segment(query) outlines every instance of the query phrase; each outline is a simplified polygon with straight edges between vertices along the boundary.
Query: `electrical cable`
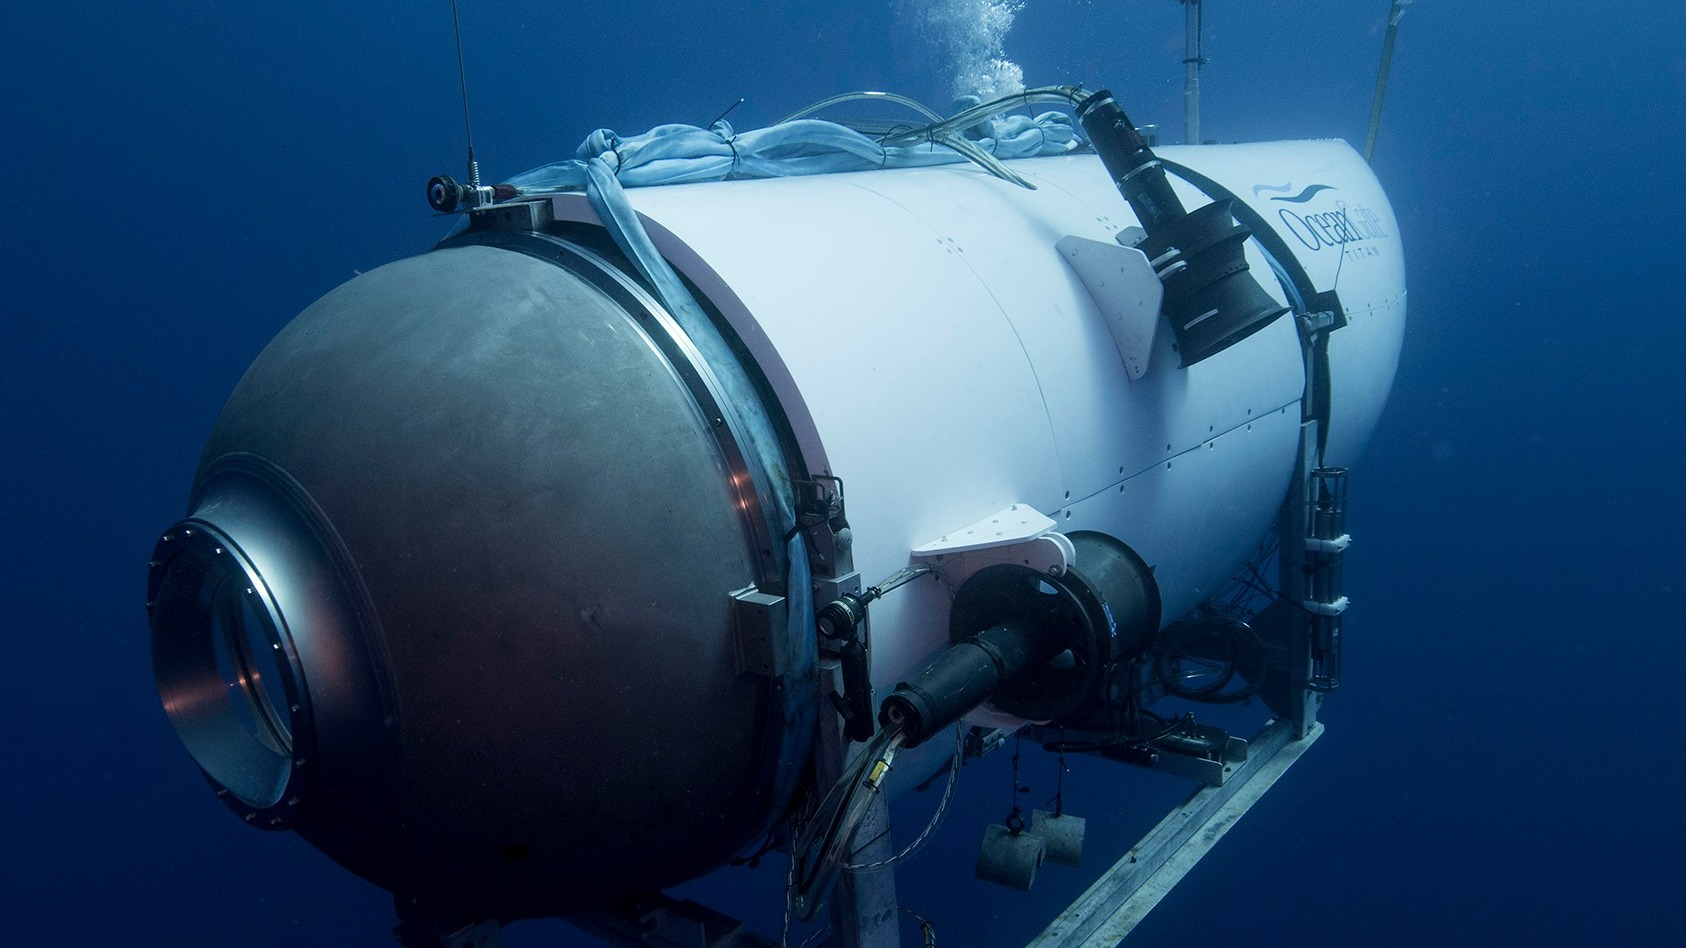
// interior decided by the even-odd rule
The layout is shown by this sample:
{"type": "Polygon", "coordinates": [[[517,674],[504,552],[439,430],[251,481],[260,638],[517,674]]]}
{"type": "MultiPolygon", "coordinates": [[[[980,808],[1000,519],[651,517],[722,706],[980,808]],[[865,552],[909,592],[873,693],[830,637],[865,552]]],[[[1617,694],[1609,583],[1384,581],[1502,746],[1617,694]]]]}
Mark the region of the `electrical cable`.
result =
{"type": "MultiPolygon", "coordinates": [[[[905,135],[891,140],[898,142],[930,138],[971,127],[1018,107],[1028,108],[1034,104],[1057,103],[1074,108],[1088,98],[1089,93],[1080,86],[1064,85],[1033,88],[993,99],[962,111],[939,122],[913,130],[905,135]]],[[[1036,118],[1040,121],[1044,116],[1058,113],[1044,113],[1036,118]]]]}
{"type": "Polygon", "coordinates": [[[842,124],[805,118],[740,133],[723,120],[706,129],[684,124],[662,124],[641,135],[623,138],[608,128],[592,132],[576,150],[574,157],[534,168],[507,180],[520,197],[592,189],[589,166],[600,161],[623,188],[746,178],[765,178],[952,164],[962,160],[976,160],[979,152],[996,161],[984,165],[992,173],[999,173],[999,160],[1069,153],[1077,148],[1077,131],[1069,115],[1051,111],[1035,117],[1012,116],[991,125],[992,137],[957,144],[944,138],[952,131],[982,122],[982,117],[952,128],[924,125],[882,143],[842,124]]]}
{"type": "Polygon", "coordinates": [[[848,863],[844,855],[877,795],[903,738],[900,728],[885,728],[856,756],[818,806],[814,819],[802,829],[792,850],[787,890],[787,912],[792,908],[805,921],[822,905],[841,870],[864,871],[900,864],[920,850],[942,822],[952,799],[964,747],[964,725],[956,725],[955,753],[950,776],[933,817],[917,837],[901,851],[885,859],[863,864],[848,863]]]}
{"type": "Polygon", "coordinates": [[[1181,622],[1167,630],[1153,658],[1153,682],[1161,686],[1167,696],[1205,703],[1235,703],[1249,700],[1257,694],[1263,679],[1263,647],[1251,625],[1238,619],[1222,616],[1210,616],[1200,619],[1181,622]],[[1208,662],[1210,667],[1195,671],[1181,671],[1185,662],[1208,662]],[[1242,687],[1231,689],[1230,683],[1241,678],[1242,687]],[[1183,682],[1204,681],[1201,685],[1190,687],[1183,682]],[[1213,647],[1222,647],[1223,653],[1211,654],[1213,647]]]}
{"type": "Polygon", "coordinates": [[[868,588],[862,596],[862,604],[868,604],[895,590],[917,578],[934,572],[929,564],[916,564],[899,570],[868,588]]]}
{"type": "Polygon", "coordinates": [[[964,751],[964,724],[958,722],[955,726],[956,737],[955,748],[943,794],[934,815],[917,837],[900,852],[883,860],[864,864],[845,864],[844,868],[854,871],[871,870],[899,864],[916,853],[940,825],[945,815],[956,785],[964,751]]]}
{"type": "MultiPolygon", "coordinates": [[[[1064,816],[1063,805],[1063,789],[1064,777],[1068,767],[1063,750],[1057,753],[1057,765],[1056,788],[1054,796],[1051,801],[1054,817],[1058,818],[1064,816]]],[[[1064,740],[1064,728],[1061,727],[1059,742],[1063,744],[1064,740]]]]}
{"type": "Polygon", "coordinates": [[[922,943],[923,948],[936,948],[936,936],[934,924],[928,919],[908,908],[901,907],[900,912],[913,918],[919,923],[922,943]]]}
{"type": "Polygon", "coordinates": [[[784,117],[774,124],[783,124],[803,118],[835,105],[853,101],[885,101],[904,106],[921,114],[932,122],[939,122],[943,120],[942,116],[914,99],[894,93],[878,91],[860,91],[835,95],[811,104],[784,117]]]}
{"type": "Polygon", "coordinates": [[[795,869],[795,878],[789,901],[803,920],[808,920],[824,901],[844,864],[843,851],[851,842],[891,767],[894,756],[904,737],[900,728],[888,727],[878,732],[845,771],[821,802],[814,819],[802,831],[792,852],[795,869]]]}

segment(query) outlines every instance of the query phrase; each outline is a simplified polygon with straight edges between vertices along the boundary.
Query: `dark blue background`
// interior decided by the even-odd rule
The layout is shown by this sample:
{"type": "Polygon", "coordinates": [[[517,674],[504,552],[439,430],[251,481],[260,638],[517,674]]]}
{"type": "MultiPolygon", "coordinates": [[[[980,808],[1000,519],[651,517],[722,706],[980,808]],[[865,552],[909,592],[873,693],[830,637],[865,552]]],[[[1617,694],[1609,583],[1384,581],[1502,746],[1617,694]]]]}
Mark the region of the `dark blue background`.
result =
{"type": "MultiPolygon", "coordinates": [[[[1686,168],[1686,15],[1678,4],[1419,1],[1405,19],[1375,168],[1394,201],[1408,249],[1411,319],[1398,385],[1373,447],[1354,475],[1347,686],[1325,710],[1329,733],[1138,931],[1139,945],[1686,944],[1686,822],[1680,749],[1686,501],[1682,501],[1682,170],[1686,168]]],[[[387,945],[388,901],[291,837],[251,832],[215,803],[173,736],[152,692],[142,601],[145,560],[156,533],[180,513],[198,452],[225,395],[266,340],[312,299],[361,270],[425,249],[447,229],[421,203],[423,180],[461,167],[462,141],[448,3],[7,2],[0,31],[0,163],[5,291],[0,306],[0,491],[8,530],[0,572],[0,931],[8,945],[387,945]]],[[[836,91],[884,87],[943,104],[946,74],[919,39],[899,34],[888,2],[567,3],[467,0],[464,28],[480,160],[492,178],[560,157],[599,124],[634,133],[661,121],[704,122],[747,95],[734,120],[747,128],[836,91]]],[[[1363,137],[1387,0],[1208,1],[1205,135],[1218,138],[1363,137]]],[[[1181,131],[1181,8],[1167,0],[1030,0],[1006,46],[1031,81],[1111,85],[1135,117],[1181,131]]],[[[902,872],[905,903],[936,921],[945,946],[1019,944],[1083,884],[1078,873],[1049,867],[1031,897],[970,882],[975,833],[1004,810],[1002,759],[968,769],[960,803],[931,849],[902,872]]],[[[1074,777],[1073,800],[1101,853],[1182,790],[1087,768],[1074,777]]],[[[572,943],[570,929],[540,922],[511,930],[510,946],[572,943]]],[[[768,866],[749,880],[776,893],[783,868],[768,866]]],[[[1046,791],[1049,763],[1032,754],[1030,779],[1046,791]]],[[[753,917],[772,932],[777,909],[753,917]]]]}

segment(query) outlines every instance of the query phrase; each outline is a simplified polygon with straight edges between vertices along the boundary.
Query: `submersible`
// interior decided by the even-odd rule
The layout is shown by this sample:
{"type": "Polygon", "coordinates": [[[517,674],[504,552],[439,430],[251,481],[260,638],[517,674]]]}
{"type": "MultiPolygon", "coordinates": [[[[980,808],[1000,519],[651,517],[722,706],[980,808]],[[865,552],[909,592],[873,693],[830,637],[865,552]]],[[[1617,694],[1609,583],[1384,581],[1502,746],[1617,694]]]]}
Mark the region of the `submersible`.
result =
{"type": "MultiPolygon", "coordinates": [[[[222,802],[255,827],[292,830],[420,916],[502,920],[622,907],[765,847],[796,848],[828,791],[868,779],[845,762],[916,745],[959,720],[981,728],[1082,727],[1166,690],[1151,670],[1166,629],[1197,618],[1274,530],[1296,545],[1294,514],[1363,450],[1391,385],[1404,322],[1403,266],[1392,209],[1353,149],[1332,141],[1152,149],[1107,93],[1067,94],[1091,145],[1038,158],[619,189],[630,143],[608,142],[581,166],[582,186],[555,190],[434,182],[431,202],[467,208],[467,226],[429,252],[363,274],[314,303],[270,343],[234,390],[207,443],[184,518],[164,532],[152,557],[148,595],[158,687],[170,719],[222,802]],[[870,744],[851,757],[838,734],[870,744]]],[[[1323,620],[1279,670],[1284,707],[1326,688],[1338,645],[1340,526],[1309,549],[1325,560],[1317,594],[1280,593],[1323,620]]],[[[1162,754],[1137,732],[1130,755],[1152,763],[1162,754]]],[[[829,885],[815,860],[811,896],[815,908],[829,885]]],[[[741,140],[715,129],[739,168],[741,140]]]]}

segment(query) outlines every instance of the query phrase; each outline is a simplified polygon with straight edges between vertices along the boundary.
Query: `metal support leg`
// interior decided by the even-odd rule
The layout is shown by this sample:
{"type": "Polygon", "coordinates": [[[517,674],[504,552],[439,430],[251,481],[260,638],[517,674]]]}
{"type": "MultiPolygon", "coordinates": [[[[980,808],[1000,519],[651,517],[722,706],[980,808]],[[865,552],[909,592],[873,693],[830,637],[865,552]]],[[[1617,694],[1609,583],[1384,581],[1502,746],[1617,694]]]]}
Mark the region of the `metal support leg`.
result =
{"type": "MultiPolygon", "coordinates": [[[[833,933],[828,943],[833,948],[899,948],[899,910],[895,891],[893,866],[875,869],[843,871],[829,902],[833,933]]],[[[889,830],[888,804],[881,794],[864,819],[855,837],[858,842],[871,841],[852,858],[856,864],[868,864],[889,858],[893,853],[889,830]]],[[[826,714],[819,728],[816,753],[819,782],[822,787],[830,786],[841,772],[849,749],[837,720],[826,714]]],[[[821,665],[827,680],[837,681],[837,663],[834,657],[826,656],[821,665]]]]}
{"type": "MultiPolygon", "coordinates": [[[[844,871],[831,900],[831,914],[835,932],[831,944],[837,948],[899,948],[899,913],[892,865],[878,868],[844,871]]],[[[874,840],[854,856],[857,864],[868,864],[889,858],[893,853],[889,832],[888,804],[881,794],[869,811],[856,836],[857,840],[874,840]]]]}

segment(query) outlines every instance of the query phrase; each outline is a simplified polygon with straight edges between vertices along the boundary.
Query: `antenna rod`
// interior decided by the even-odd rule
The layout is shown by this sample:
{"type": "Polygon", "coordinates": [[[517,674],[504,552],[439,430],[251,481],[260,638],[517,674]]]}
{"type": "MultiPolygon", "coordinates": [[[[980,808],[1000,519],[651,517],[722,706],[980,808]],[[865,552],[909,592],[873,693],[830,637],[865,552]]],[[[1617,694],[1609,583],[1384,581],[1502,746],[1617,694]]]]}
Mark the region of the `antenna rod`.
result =
{"type": "Polygon", "coordinates": [[[1371,117],[1363,156],[1367,163],[1372,156],[1378,132],[1399,23],[1405,12],[1404,7],[1412,0],[1393,0],[1373,101],[1371,117]]]}
{"type": "Polygon", "coordinates": [[[461,33],[457,0],[452,0],[453,26],[455,35],[457,56],[459,65],[459,81],[461,92],[467,142],[468,160],[469,188],[480,188],[480,177],[478,165],[475,157],[472,136],[472,127],[470,122],[468,97],[466,87],[466,71],[464,65],[461,33]]]}
{"type": "Polygon", "coordinates": [[[740,97],[705,127],[710,129],[715,124],[723,120],[746,101],[746,97],[740,97]]]}

